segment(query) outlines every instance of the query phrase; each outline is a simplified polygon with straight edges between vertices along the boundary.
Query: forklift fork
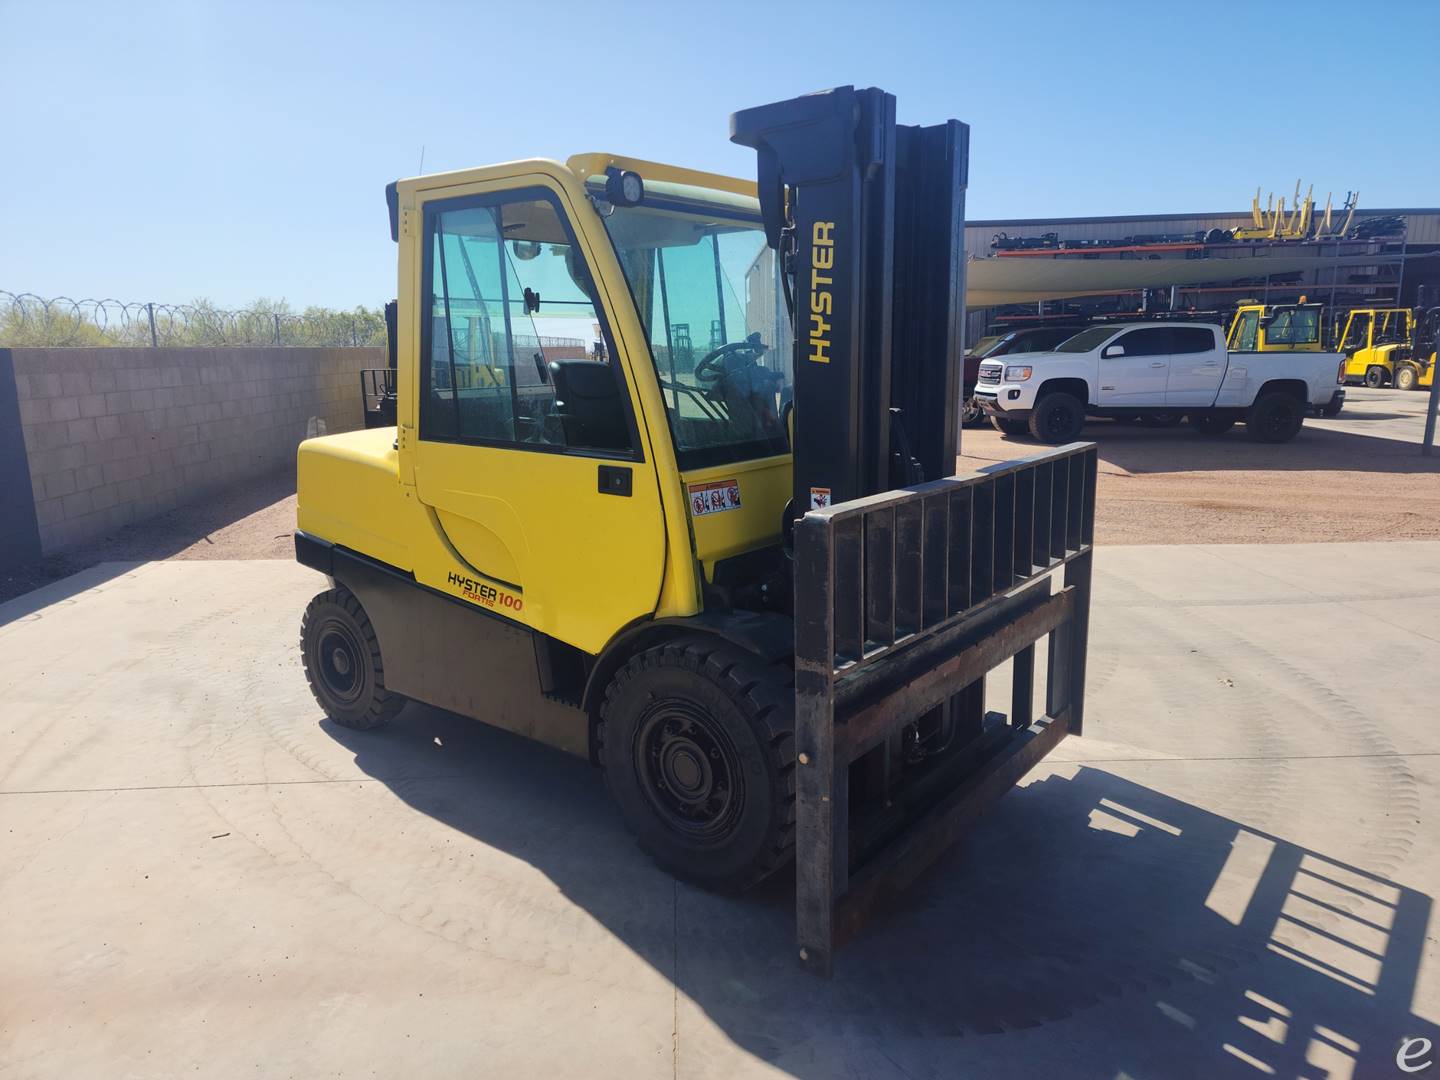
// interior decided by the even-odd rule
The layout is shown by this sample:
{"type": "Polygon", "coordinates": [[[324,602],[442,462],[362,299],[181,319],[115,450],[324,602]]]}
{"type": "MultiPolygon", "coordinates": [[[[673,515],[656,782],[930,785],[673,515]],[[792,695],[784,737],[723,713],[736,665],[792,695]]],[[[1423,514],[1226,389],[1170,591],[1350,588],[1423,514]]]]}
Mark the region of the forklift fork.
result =
{"type": "Polygon", "coordinates": [[[826,978],[833,972],[833,954],[877,908],[906,887],[983,812],[1069,734],[1082,731],[1097,460],[1094,443],[1077,443],[968,474],[811,511],[798,523],[795,533],[797,809],[796,872],[797,932],[801,962],[826,978]],[[957,728],[942,751],[904,788],[857,783],[869,802],[851,790],[852,766],[873,753],[885,753],[903,732],[940,709],[957,728]],[[984,713],[983,680],[987,673],[1013,657],[1012,705],[1008,717],[984,713]],[[1034,716],[1036,642],[1048,636],[1045,714],[1034,716]],[[1063,584],[1052,592],[1052,572],[1063,566],[1063,584]]]}

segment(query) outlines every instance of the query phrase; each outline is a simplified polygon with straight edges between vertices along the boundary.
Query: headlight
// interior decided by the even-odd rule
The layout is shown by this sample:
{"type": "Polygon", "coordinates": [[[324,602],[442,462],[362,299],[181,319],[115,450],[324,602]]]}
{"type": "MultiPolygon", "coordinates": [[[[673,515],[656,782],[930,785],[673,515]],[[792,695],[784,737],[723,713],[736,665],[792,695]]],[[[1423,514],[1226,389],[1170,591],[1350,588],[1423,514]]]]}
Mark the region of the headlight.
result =
{"type": "Polygon", "coordinates": [[[1033,370],[1031,366],[1007,366],[1005,369],[1005,381],[1009,382],[1026,381],[1032,376],[1033,370]]]}

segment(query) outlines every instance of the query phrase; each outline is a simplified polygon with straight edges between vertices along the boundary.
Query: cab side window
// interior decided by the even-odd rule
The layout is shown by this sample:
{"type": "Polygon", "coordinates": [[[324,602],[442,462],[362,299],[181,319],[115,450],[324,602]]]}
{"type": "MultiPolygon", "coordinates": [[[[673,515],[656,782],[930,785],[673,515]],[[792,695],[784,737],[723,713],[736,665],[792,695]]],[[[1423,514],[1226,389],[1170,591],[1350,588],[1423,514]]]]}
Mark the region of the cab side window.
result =
{"type": "Polygon", "coordinates": [[[450,200],[426,208],[423,279],[421,438],[546,450],[570,450],[632,456],[634,444],[627,394],[596,304],[594,285],[553,195],[529,189],[476,199],[450,200]]]}
{"type": "Polygon", "coordinates": [[[1259,315],[1257,311],[1252,310],[1241,313],[1231,335],[1231,339],[1227,344],[1228,348],[1234,351],[1254,351],[1257,346],[1258,337],[1259,315]]]}
{"type": "Polygon", "coordinates": [[[1125,348],[1125,357],[1165,355],[1171,353],[1171,331],[1167,328],[1143,328],[1130,331],[1111,344],[1119,345],[1125,348]]]}
{"type": "Polygon", "coordinates": [[[1341,348],[1345,350],[1355,350],[1368,347],[1368,340],[1371,318],[1370,313],[1354,313],[1351,318],[1341,348]]]}
{"type": "Polygon", "coordinates": [[[1170,330],[1172,339],[1170,350],[1172,354],[1189,354],[1206,352],[1215,348],[1215,335],[1208,329],[1197,327],[1175,327],[1170,330]]]}

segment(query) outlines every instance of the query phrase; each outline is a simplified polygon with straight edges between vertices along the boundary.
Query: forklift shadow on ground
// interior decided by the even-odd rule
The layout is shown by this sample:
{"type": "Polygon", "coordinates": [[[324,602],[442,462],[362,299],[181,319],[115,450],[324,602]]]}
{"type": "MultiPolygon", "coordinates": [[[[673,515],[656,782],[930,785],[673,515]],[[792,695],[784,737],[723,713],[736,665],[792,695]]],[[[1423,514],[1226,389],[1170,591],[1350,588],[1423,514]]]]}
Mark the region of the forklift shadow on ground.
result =
{"type": "MultiPolygon", "coordinates": [[[[793,955],[793,876],[784,872],[742,898],[716,896],[674,881],[639,852],[610,808],[600,778],[583,762],[464,718],[413,704],[383,732],[357,733],[322,721],[323,730],[355,755],[356,764],[411,806],[474,842],[527,863],[547,876],[567,898],[668,979],[740,1048],[799,1078],[860,1071],[868,1075],[1040,1075],[1047,1064],[1072,1076],[1396,1075],[1396,1051],[1407,1038],[1429,1038],[1431,1061],[1440,1055],[1440,1029],[1410,1012],[1432,903],[1426,895],[1094,767],[1058,764],[1049,775],[1014,793],[848,948],[831,983],[813,980],[793,955]],[[1058,1025],[1050,1040],[1035,1029],[1058,1025]]],[[[677,1061],[684,1072],[687,1042],[684,1006],[678,1016],[677,1061]]],[[[446,917],[465,922],[463,907],[446,917]]]]}

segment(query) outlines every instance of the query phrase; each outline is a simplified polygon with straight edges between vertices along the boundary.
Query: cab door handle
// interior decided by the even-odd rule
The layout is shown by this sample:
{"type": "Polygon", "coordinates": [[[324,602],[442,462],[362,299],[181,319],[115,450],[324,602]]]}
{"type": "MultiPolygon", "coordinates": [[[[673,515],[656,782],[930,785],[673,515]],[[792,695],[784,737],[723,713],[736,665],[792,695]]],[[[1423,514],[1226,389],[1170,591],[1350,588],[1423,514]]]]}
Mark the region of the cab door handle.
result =
{"type": "Polygon", "coordinates": [[[626,497],[630,497],[632,493],[632,470],[627,467],[607,465],[599,465],[598,470],[598,493],[626,497]]]}

